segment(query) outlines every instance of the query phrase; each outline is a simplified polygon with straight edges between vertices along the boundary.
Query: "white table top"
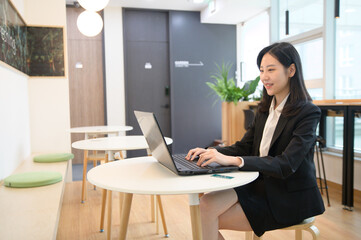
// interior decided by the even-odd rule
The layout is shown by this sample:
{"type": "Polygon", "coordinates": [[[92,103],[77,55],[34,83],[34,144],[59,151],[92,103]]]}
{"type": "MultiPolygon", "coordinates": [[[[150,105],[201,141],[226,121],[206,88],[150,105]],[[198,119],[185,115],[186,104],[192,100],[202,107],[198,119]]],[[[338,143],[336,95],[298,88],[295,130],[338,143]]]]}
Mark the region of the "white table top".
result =
{"type": "Polygon", "coordinates": [[[72,133],[91,133],[95,134],[108,133],[115,133],[125,131],[129,131],[133,129],[133,127],[129,126],[88,126],[84,127],[78,127],[69,129],[69,132],[72,133]]]}
{"type": "MultiPolygon", "coordinates": [[[[147,149],[148,145],[146,141],[144,136],[140,135],[135,135],[133,136],[122,136],[110,137],[90,139],[78,141],[72,143],[72,147],[76,149],[87,150],[109,151],[126,150],[132,150],[147,149]]],[[[165,137],[167,145],[171,145],[173,141],[171,138],[165,137]]]]}
{"type": "Polygon", "coordinates": [[[174,173],[162,165],[153,157],[140,157],[138,158],[131,158],[103,164],[91,169],[88,173],[87,177],[89,182],[99,187],[110,190],[127,193],[142,194],[185,194],[209,192],[233,188],[239,186],[244,185],[254,180],[259,176],[258,172],[245,172],[239,171],[228,173],[223,173],[219,175],[231,176],[235,178],[229,179],[221,178],[212,176],[212,174],[189,176],[179,176],[174,173]]]}

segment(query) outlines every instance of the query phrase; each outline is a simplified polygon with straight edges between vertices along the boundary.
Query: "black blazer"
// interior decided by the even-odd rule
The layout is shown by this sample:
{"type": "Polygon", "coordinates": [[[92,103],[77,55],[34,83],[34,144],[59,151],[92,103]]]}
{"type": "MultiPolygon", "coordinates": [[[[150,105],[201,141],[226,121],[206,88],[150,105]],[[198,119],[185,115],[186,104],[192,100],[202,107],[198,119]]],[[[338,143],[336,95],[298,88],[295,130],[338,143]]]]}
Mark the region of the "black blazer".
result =
{"type": "Polygon", "coordinates": [[[264,177],[266,196],[275,220],[280,223],[289,224],[295,224],[300,222],[309,217],[323,213],[325,209],[319,190],[317,186],[315,166],[313,161],[315,140],[316,140],[315,131],[320,118],[321,113],[319,108],[309,101],[300,111],[297,115],[290,117],[286,117],[281,114],[271,142],[268,156],[264,157],[259,157],[259,149],[268,113],[257,113],[252,125],[241,140],[231,146],[222,148],[217,147],[218,151],[226,155],[241,156],[244,160],[244,166],[239,170],[244,171],[258,171],[264,177]]]}

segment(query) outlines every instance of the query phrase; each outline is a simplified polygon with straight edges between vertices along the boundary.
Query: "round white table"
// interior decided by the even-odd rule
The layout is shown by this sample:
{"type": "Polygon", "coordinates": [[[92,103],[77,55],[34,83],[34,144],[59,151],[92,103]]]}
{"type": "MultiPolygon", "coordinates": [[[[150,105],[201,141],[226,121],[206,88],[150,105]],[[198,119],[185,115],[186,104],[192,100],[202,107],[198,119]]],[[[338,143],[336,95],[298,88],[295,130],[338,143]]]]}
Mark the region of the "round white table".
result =
{"type": "MultiPolygon", "coordinates": [[[[148,145],[146,141],[144,136],[140,135],[135,135],[133,136],[121,136],[89,139],[78,141],[73,143],[72,147],[77,149],[84,150],[84,155],[82,189],[82,204],[86,199],[86,173],[88,150],[100,151],[106,151],[106,162],[113,160],[114,152],[119,151],[134,150],[147,149],[149,155],[148,145]]],[[[112,192],[110,191],[103,190],[103,197],[102,201],[101,218],[100,231],[103,231],[104,227],[104,221],[105,207],[106,197],[108,200],[108,223],[107,238],[110,239],[111,229],[111,216],[112,196],[112,192]]],[[[171,138],[165,137],[166,144],[168,145],[172,144],[173,140],[171,138]]],[[[152,218],[154,218],[154,211],[152,208],[152,218]]]]}
{"type": "Polygon", "coordinates": [[[199,205],[199,193],[215,191],[233,188],[239,186],[244,185],[253,181],[259,176],[258,172],[245,172],[239,171],[221,174],[220,175],[232,177],[230,178],[224,178],[216,177],[212,174],[205,175],[185,176],[178,176],[162,165],[154,157],[142,157],[138,158],[132,158],[100,165],[92,169],[88,173],[88,180],[93,184],[102,188],[125,193],[121,212],[120,239],[126,239],[127,228],[133,194],[165,195],[178,194],[188,194],[191,213],[192,231],[193,239],[202,240],[199,205]]]}
{"type": "MultiPolygon", "coordinates": [[[[73,143],[72,146],[74,148],[84,150],[100,150],[109,152],[109,155],[113,151],[127,150],[131,150],[148,149],[148,145],[144,136],[140,135],[134,135],[132,136],[119,136],[113,137],[97,138],[78,141],[73,143]]],[[[168,145],[172,144],[173,140],[171,138],[165,137],[165,140],[168,145]]]]}
{"type": "MultiPolygon", "coordinates": [[[[85,140],[93,138],[97,138],[99,135],[110,134],[116,134],[116,136],[120,136],[121,132],[124,132],[132,130],[134,128],[131,126],[123,126],[117,125],[119,126],[89,126],[77,127],[69,129],[68,132],[73,133],[84,133],[84,138],[85,140]]],[[[84,151],[83,164],[84,164],[83,171],[83,179],[82,188],[83,188],[82,195],[82,204],[85,200],[84,189],[85,184],[85,180],[84,180],[86,173],[86,169],[88,160],[94,162],[93,166],[95,167],[97,163],[97,161],[99,161],[105,157],[106,156],[101,156],[97,154],[96,150],[93,150],[93,154],[94,155],[88,155],[88,151],[84,151]]],[[[85,150],[91,150],[93,149],[82,149],[85,150]]],[[[114,157],[109,155],[109,157],[113,158],[114,157]]],[[[120,153],[120,154],[122,158],[121,151],[120,153]]],[[[73,146],[75,142],[71,145],[73,146]]]]}
{"type": "Polygon", "coordinates": [[[94,137],[95,137],[99,134],[116,134],[119,136],[121,131],[122,132],[129,131],[133,129],[133,127],[131,126],[87,126],[83,127],[77,127],[69,129],[69,132],[72,133],[84,133],[85,135],[85,139],[88,139],[93,136],[94,137]]]}
{"type": "MultiPolygon", "coordinates": [[[[82,204],[86,199],[86,174],[88,159],[88,150],[99,151],[106,151],[107,153],[108,160],[114,160],[114,152],[119,151],[133,150],[148,149],[148,145],[146,141],[144,136],[138,135],[132,136],[119,136],[115,137],[95,138],[83,140],[72,143],[72,147],[76,149],[84,150],[83,172],[82,189],[82,204]]],[[[167,145],[172,144],[172,138],[165,138],[167,145]]]]}

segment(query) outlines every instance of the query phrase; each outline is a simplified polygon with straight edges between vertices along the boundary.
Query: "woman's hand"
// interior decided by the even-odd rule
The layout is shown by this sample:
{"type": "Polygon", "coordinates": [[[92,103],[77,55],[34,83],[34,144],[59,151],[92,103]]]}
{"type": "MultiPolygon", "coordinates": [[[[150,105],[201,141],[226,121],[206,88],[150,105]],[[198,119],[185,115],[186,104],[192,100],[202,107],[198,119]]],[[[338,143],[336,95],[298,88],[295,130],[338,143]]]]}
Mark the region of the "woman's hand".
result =
{"type": "Polygon", "coordinates": [[[202,148],[196,148],[189,150],[189,151],[186,157],[185,158],[190,161],[192,161],[198,156],[203,153],[207,151],[206,149],[202,148]]]}
{"type": "Polygon", "coordinates": [[[199,156],[199,161],[198,159],[197,165],[203,167],[208,165],[213,162],[215,162],[221,165],[232,165],[239,166],[242,162],[238,157],[228,156],[223,154],[219,152],[215,149],[211,149],[195,148],[196,149],[191,149],[188,153],[186,157],[186,159],[192,161],[195,157],[199,156]]]}

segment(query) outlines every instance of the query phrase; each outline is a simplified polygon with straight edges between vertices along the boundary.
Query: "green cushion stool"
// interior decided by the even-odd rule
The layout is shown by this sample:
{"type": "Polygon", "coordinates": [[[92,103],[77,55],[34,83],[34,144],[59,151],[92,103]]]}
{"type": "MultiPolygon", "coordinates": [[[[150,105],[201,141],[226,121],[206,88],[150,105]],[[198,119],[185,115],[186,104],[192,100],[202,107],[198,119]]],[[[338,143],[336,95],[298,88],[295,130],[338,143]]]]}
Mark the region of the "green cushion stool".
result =
{"type": "Polygon", "coordinates": [[[57,172],[44,171],[40,172],[28,172],[16,174],[10,176],[4,179],[4,182],[5,186],[9,187],[20,188],[26,188],[43,186],[53,184],[61,181],[62,177],[61,173],[57,172]]]}
{"type": "Polygon", "coordinates": [[[59,162],[63,161],[67,161],[74,158],[74,155],[71,153],[56,153],[52,154],[46,154],[35,156],[33,159],[34,162],[44,163],[59,162]]]}

